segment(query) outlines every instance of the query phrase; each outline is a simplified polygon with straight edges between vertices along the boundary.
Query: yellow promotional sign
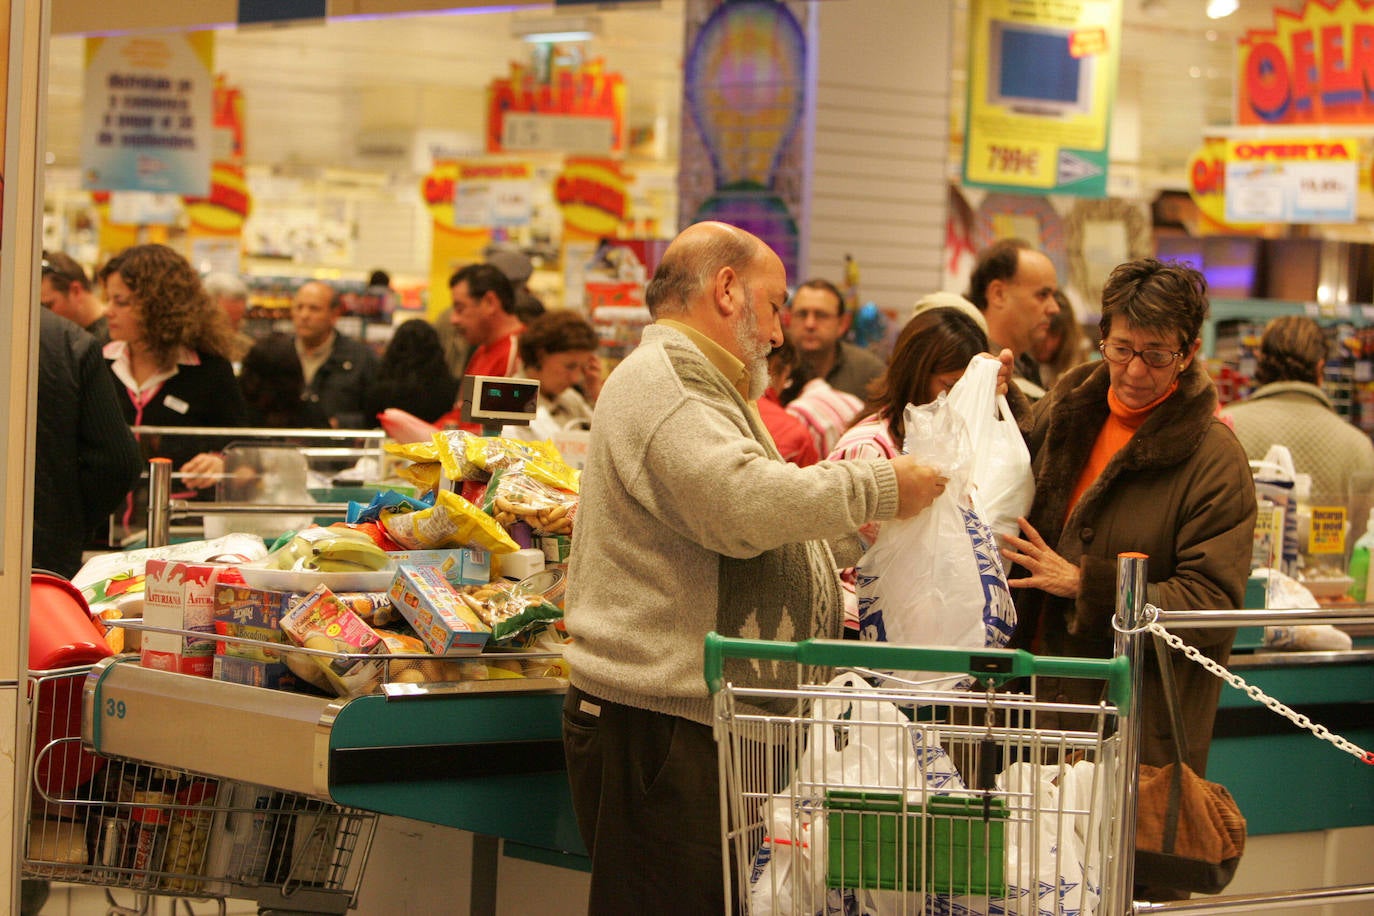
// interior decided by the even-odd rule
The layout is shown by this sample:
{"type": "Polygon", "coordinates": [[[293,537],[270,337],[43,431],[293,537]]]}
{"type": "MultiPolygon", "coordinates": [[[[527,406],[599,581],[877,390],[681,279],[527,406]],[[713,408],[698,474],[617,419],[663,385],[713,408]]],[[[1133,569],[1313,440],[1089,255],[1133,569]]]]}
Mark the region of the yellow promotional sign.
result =
{"type": "Polygon", "coordinates": [[[455,188],[460,176],[460,163],[453,161],[438,161],[428,174],[421,179],[421,193],[432,218],[432,243],[427,315],[433,319],[451,305],[451,295],[447,281],[457,267],[481,260],[483,250],[490,241],[490,231],[484,227],[458,227],[454,225],[454,208],[455,188]]]}
{"type": "Polygon", "coordinates": [[[972,0],[970,7],[970,39],[964,183],[1001,190],[1106,197],[1109,124],[1119,66],[1121,0],[1065,0],[1051,4],[1012,0],[972,0]]]}

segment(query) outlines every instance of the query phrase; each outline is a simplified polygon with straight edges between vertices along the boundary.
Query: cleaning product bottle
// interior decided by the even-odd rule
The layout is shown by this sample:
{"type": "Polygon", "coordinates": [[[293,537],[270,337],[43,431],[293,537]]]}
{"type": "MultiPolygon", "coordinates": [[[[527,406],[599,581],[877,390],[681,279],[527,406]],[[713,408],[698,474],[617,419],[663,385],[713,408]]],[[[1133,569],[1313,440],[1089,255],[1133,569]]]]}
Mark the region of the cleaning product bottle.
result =
{"type": "Polygon", "coordinates": [[[1371,508],[1365,530],[1353,547],[1349,568],[1349,574],[1354,580],[1349,591],[1350,596],[1358,602],[1365,602],[1371,595],[1371,577],[1370,552],[1374,545],[1374,508],[1371,508]]]}

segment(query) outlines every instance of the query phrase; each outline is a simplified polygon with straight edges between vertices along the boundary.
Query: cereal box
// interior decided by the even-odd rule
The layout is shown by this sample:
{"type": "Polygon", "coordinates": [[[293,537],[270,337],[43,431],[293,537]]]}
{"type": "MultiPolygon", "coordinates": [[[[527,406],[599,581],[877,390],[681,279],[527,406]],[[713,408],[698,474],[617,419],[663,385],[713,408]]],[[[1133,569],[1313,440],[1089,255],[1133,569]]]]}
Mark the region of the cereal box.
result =
{"type": "MultiPolygon", "coordinates": [[[[295,596],[290,592],[255,588],[244,585],[225,584],[216,587],[214,597],[214,630],[215,634],[244,638],[267,643],[287,643],[286,634],[280,629],[280,621],[289,612],[291,599],[295,596]]],[[[216,645],[216,654],[261,661],[279,660],[277,654],[269,649],[251,644],[220,641],[216,645]]]]}
{"type": "Polygon", "coordinates": [[[437,568],[430,566],[414,566],[403,563],[399,566],[390,590],[391,599],[428,649],[436,655],[478,654],[489,639],[490,631],[460,598],[437,568]]]}
{"type": "Polygon", "coordinates": [[[466,585],[484,585],[489,583],[491,578],[491,553],[483,548],[470,546],[461,548],[401,551],[389,551],[388,555],[399,564],[408,564],[414,566],[436,566],[448,582],[455,587],[466,585]]]}

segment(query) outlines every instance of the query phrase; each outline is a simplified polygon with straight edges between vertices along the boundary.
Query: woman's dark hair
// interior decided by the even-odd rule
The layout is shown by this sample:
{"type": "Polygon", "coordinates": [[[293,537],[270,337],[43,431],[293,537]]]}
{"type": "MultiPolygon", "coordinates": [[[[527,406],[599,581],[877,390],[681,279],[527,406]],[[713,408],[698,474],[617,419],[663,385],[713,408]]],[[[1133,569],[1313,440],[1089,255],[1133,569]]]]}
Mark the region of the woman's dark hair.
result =
{"type": "Polygon", "coordinates": [[[457,382],[449,371],[438,334],[429,322],[419,319],[411,319],[398,326],[384,352],[369,392],[370,411],[375,414],[389,407],[399,408],[431,423],[451,409],[456,398],[457,382]]]}
{"type": "Polygon", "coordinates": [[[525,366],[535,368],[539,367],[543,357],[552,354],[573,351],[597,351],[599,343],[596,331],[588,321],[578,313],[566,308],[547,312],[533,319],[519,336],[520,357],[525,366]]]}
{"type": "Polygon", "coordinates": [[[931,380],[941,374],[964,370],[974,355],[988,351],[988,338],[974,320],[955,308],[939,307],[922,312],[909,321],[899,336],[885,372],[871,383],[866,408],[860,415],[877,414],[885,419],[895,444],[900,449],[904,440],[904,412],[907,404],[928,404],[931,380]]]}
{"type": "Polygon", "coordinates": [[[1260,354],[1256,371],[1256,380],[1260,385],[1280,381],[1297,381],[1319,384],[1318,365],[1327,358],[1328,344],[1320,325],[1311,318],[1301,315],[1288,315],[1273,319],[1265,328],[1261,341],[1260,354]]]}
{"type": "Polygon", "coordinates": [[[1200,272],[1184,263],[1159,261],[1153,258],[1142,258],[1118,265],[1112,272],[1102,291],[1102,312],[1099,326],[1103,340],[1109,336],[1114,318],[1121,318],[1124,323],[1138,329],[1180,335],[1180,346],[1185,350],[1197,340],[1209,310],[1206,280],[1200,272]]]}
{"type": "Polygon", "coordinates": [[[118,273],[133,295],[134,303],[141,311],[143,343],[162,365],[172,365],[182,346],[229,359],[234,351],[235,341],[226,316],[212,301],[204,289],[200,277],[185,258],[167,246],[156,244],[143,244],[127,248],[115,256],[100,269],[98,275],[102,284],[113,274],[118,273]]]}

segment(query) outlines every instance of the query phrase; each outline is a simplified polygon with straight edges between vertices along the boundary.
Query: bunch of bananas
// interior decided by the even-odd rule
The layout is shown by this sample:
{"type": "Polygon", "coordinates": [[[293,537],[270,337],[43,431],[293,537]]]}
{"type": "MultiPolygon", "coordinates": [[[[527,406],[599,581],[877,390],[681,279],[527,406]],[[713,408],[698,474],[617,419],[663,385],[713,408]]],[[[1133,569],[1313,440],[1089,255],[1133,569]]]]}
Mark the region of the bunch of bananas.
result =
{"type": "Polygon", "coordinates": [[[347,528],[308,528],[298,533],[276,553],[278,568],[299,571],[345,572],[374,571],[386,568],[390,558],[366,533],[347,528]]]}

